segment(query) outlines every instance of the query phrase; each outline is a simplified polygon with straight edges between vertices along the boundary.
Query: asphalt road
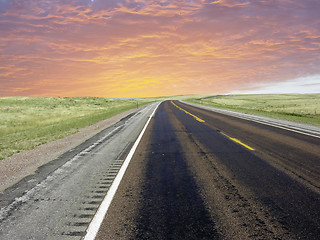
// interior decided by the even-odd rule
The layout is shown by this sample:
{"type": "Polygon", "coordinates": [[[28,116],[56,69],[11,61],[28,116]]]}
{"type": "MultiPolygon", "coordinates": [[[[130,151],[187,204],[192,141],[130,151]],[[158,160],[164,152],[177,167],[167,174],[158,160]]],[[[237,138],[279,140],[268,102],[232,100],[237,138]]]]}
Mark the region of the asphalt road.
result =
{"type": "Polygon", "coordinates": [[[39,168],[36,173],[25,178],[15,185],[0,193],[0,240],[16,240],[73,239],[80,239],[85,236],[86,230],[119,170],[125,157],[143,128],[157,104],[151,104],[121,120],[116,124],[106,129],[77,147],[67,152],[55,160],[39,168]]]}
{"type": "MultiPolygon", "coordinates": [[[[152,118],[127,169],[98,233],[96,239],[252,239],[319,239],[320,231],[320,138],[310,136],[206,110],[175,101],[166,101],[161,104],[152,118]]],[[[157,105],[152,104],[129,116],[48,164],[38,169],[35,174],[27,177],[20,182],[0,194],[0,240],[51,239],[81,240],[86,235],[88,227],[121,167],[126,156],[157,105]]]]}
{"type": "Polygon", "coordinates": [[[269,239],[320,239],[320,139],[310,136],[198,108],[179,102],[166,101],[161,104],[152,119],[134,155],[101,227],[96,239],[269,239]]]}

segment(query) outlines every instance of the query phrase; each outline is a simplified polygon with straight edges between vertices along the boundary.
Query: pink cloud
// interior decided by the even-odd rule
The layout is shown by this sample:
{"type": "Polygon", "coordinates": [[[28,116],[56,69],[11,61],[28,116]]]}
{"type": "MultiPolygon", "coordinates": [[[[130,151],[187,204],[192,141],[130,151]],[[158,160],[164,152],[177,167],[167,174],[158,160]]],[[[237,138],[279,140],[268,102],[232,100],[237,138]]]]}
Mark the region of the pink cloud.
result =
{"type": "Polygon", "coordinates": [[[152,1],[141,0],[105,1],[100,0],[46,1],[13,1],[1,2],[0,21],[0,96],[15,95],[61,95],[134,96],[146,94],[146,90],[151,91],[146,95],[163,95],[169,94],[229,92],[245,84],[249,86],[259,83],[271,83],[306,76],[319,74],[320,56],[320,21],[318,15],[320,4],[317,0],[253,1],[236,0],[152,1]]]}

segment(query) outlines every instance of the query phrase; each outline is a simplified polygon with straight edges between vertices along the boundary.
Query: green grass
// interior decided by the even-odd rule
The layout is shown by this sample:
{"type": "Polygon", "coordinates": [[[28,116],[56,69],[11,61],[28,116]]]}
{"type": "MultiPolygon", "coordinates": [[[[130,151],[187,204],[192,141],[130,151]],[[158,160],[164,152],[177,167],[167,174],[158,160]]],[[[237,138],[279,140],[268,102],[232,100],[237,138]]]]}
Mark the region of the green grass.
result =
{"type": "Polygon", "coordinates": [[[267,116],[280,119],[316,125],[320,126],[320,94],[279,94],[275,95],[267,94],[265,95],[261,94],[259,95],[251,94],[249,95],[219,95],[196,98],[193,97],[188,99],[187,101],[199,104],[225,109],[247,113],[252,114],[267,116]]]}
{"type": "Polygon", "coordinates": [[[320,94],[285,94],[281,95],[191,95],[167,96],[152,98],[126,99],[114,99],[87,97],[72,97],[68,98],[50,97],[6,97],[0,98],[0,160],[10,156],[21,151],[31,149],[37,146],[69,135],[75,133],[81,128],[95,123],[101,120],[106,119],[119,113],[136,107],[138,101],[140,106],[154,101],[171,100],[184,100],[195,103],[226,109],[259,115],[263,115],[281,119],[306,123],[320,126],[320,94]]]}
{"type": "MultiPolygon", "coordinates": [[[[58,97],[4,97],[0,99],[0,160],[10,156],[21,151],[31,149],[37,146],[66,136],[75,133],[81,128],[95,123],[101,120],[106,119],[119,113],[137,107],[137,100],[133,99],[113,99],[86,97],[60,98],[58,97]]],[[[139,99],[139,105],[147,104],[152,99],[139,99]]]]}

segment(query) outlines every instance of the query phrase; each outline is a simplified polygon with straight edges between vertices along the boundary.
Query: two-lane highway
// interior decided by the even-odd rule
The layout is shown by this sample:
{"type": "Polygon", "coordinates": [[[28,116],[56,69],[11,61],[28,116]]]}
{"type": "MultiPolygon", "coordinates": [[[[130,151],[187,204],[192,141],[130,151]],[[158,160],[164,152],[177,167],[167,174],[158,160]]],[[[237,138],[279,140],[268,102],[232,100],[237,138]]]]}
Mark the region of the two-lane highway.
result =
{"type": "Polygon", "coordinates": [[[166,101],[161,104],[150,123],[135,153],[98,234],[97,239],[319,239],[320,233],[320,139],[209,111],[175,101],[166,101]]]}

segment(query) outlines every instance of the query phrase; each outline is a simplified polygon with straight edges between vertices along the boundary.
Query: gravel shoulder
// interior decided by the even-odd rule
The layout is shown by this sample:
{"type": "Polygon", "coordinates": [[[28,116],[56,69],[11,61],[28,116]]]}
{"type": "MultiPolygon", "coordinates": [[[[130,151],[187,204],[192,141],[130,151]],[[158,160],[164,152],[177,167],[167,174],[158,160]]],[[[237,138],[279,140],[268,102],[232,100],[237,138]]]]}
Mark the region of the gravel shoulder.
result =
{"type": "Polygon", "coordinates": [[[81,129],[76,133],[67,137],[50,142],[39,146],[31,150],[24,151],[4,159],[0,161],[0,191],[4,190],[18,182],[25,177],[35,173],[38,168],[57,158],[64,153],[73,148],[77,146],[98,133],[104,129],[118,122],[118,121],[132,113],[136,112],[139,109],[132,109],[112,117],[81,129]]]}

